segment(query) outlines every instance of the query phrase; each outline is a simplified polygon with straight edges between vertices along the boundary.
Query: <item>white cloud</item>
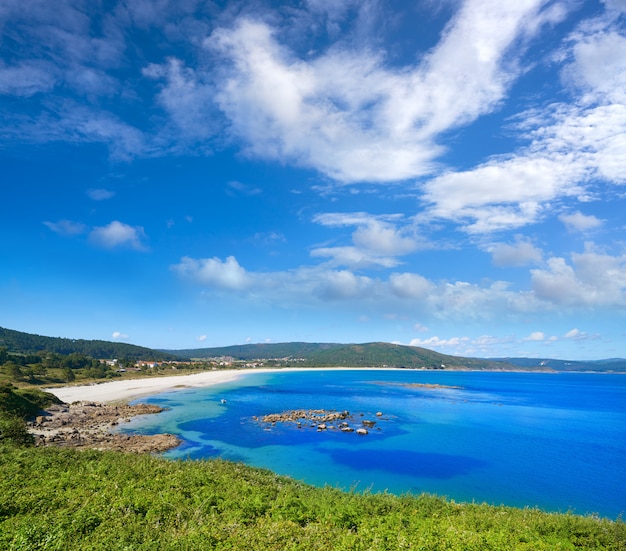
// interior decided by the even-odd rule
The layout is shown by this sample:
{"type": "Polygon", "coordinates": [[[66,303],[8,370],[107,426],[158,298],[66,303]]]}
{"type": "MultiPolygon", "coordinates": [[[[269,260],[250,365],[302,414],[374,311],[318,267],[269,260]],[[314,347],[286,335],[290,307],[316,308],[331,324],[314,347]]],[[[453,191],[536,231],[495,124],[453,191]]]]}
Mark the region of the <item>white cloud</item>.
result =
{"type": "Polygon", "coordinates": [[[206,341],[207,337],[207,335],[201,335],[197,337],[196,336],[196,340],[200,342],[202,342],[206,341]]]}
{"type": "Polygon", "coordinates": [[[571,232],[584,232],[598,227],[602,225],[602,221],[593,215],[585,215],[578,211],[571,214],[565,214],[559,215],[559,219],[566,227],[571,232]]]}
{"type": "Polygon", "coordinates": [[[143,241],[146,237],[142,227],[134,227],[118,221],[114,221],[105,226],[95,227],[90,233],[90,240],[94,243],[105,248],[128,247],[137,250],[146,250],[143,241]]]}
{"type": "Polygon", "coordinates": [[[455,347],[470,342],[469,337],[453,337],[446,339],[442,339],[438,336],[434,336],[426,339],[412,339],[409,343],[410,346],[418,346],[428,348],[440,348],[455,347]]]}
{"type": "Polygon", "coordinates": [[[626,12],[626,0],[602,0],[605,5],[606,5],[608,9],[618,10],[619,11],[626,12]]]}
{"type": "Polygon", "coordinates": [[[231,290],[235,291],[244,290],[251,286],[253,282],[251,276],[247,274],[246,270],[240,266],[235,257],[229,256],[223,263],[219,258],[195,259],[188,257],[183,257],[180,264],[175,265],[172,267],[179,275],[191,278],[201,283],[221,289],[231,290]]]}
{"type": "Polygon", "coordinates": [[[433,284],[421,275],[413,273],[393,273],[389,278],[389,283],[392,293],[401,298],[423,299],[427,298],[434,289],[433,284]]]}
{"type": "Polygon", "coordinates": [[[466,172],[447,173],[424,184],[424,201],[430,204],[429,213],[436,218],[445,218],[467,223],[464,228],[470,233],[486,233],[498,230],[518,228],[538,221],[545,209],[542,205],[558,196],[579,196],[583,189],[573,183],[583,172],[583,167],[572,159],[566,164],[563,159],[551,159],[542,154],[529,153],[525,156],[517,155],[505,160],[499,159],[491,161],[466,172]]]}
{"type": "Polygon", "coordinates": [[[626,37],[616,31],[609,31],[605,32],[595,32],[590,35],[579,37],[573,48],[573,62],[564,71],[564,78],[570,79],[575,84],[596,97],[601,96],[613,102],[623,102],[626,98],[626,57],[623,53],[626,48],[626,37]]]}
{"type": "Polygon", "coordinates": [[[118,331],[116,331],[112,333],[112,338],[116,340],[126,340],[130,337],[126,334],[124,334],[118,331]]]}
{"type": "Polygon", "coordinates": [[[423,199],[431,217],[453,220],[463,225],[468,233],[485,233],[522,227],[534,223],[551,214],[552,201],[570,198],[588,201],[587,183],[600,179],[617,185],[626,183],[626,97],[626,42],[626,37],[606,27],[612,23],[597,19],[596,25],[588,25],[571,34],[565,54],[571,59],[563,73],[563,78],[572,84],[575,100],[569,104],[554,103],[520,114],[515,129],[530,141],[528,146],[508,155],[495,157],[471,169],[461,172],[446,172],[425,183],[423,199]]]}
{"type": "Polygon", "coordinates": [[[581,341],[597,340],[600,336],[597,334],[589,334],[576,328],[574,328],[566,333],[563,338],[580,342],[581,341]]]}
{"type": "Polygon", "coordinates": [[[540,299],[558,306],[589,307],[597,307],[606,306],[614,308],[620,308],[626,306],[626,256],[612,256],[596,252],[591,245],[587,245],[586,252],[572,255],[572,265],[568,264],[564,258],[552,258],[548,260],[546,269],[531,270],[531,283],[534,294],[540,299]]]}
{"type": "Polygon", "coordinates": [[[217,98],[219,106],[231,121],[233,134],[244,142],[248,154],[312,167],[339,181],[395,181],[426,174],[433,170],[433,161],[443,150],[434,142],[440,133],[471,121],[495,108],[518,73],[513,57],[524,51],[522,40],[560,19],[556,10],[541,11],[542,1],[533,0],[505,3],[494,0],[467,0],[446,28],[439,44],[416,65],[407,69],[395,70],[383,68],[383,56],[339,47],[329,49],[308,61],[300,59],[277,39],[277,34],[265,22],[241,18],[234,27],[217,29],[204,44],[224,60],[217,98]]]}
{"type": "Polygon", "coordinates": [[[517,267],[526,266],[530,264],[539,264],[542,260],[542,252],[531,243],[521,238],[517,238],[515,244],[497,243],[493,245],[489,249],[492,255],[493,265],[500,267],[517,267]]]}
{"type": "Polygon", "coordinates": [[[585,334],[576,328],[575,328],[567,332],[564,336],[564,338],[569,339],[576,339],[581,337],[581,336],[585,334]]]}
{"type": "Polygon", "coordinates": [[[562,313],[590,312],[603,307],[618,309],[626,307],[626,256],[614,256],[597,252],[590,243],[584,253],[572,255],[571,266],[562,258],[549,258],[542,268],[530,270],[526,289],[512,290],[509,283],[502,281],[480,284],[463,281],[433,281],[416,272],[393,273],[386,277],[369,277],[347,269],[335,269],[327,265],[305,266],[283,271],[248,271],[232,256],[223,261],[219,258],[197,259],[186,257],[170,268],[180,276],[203,287],[206,293],[228,293],[235,297],[274,307],[324,308],[328,302],[341,301],[359,316],[395,316],[399,319],[409,316],[431,323],[440,320],[468,323],[475,320],[522,321],[533,315],[558,311],[562,313]]]}
{"type": "Polygon", "coordinates": [[[528,342],[539,342],[543,341],[547,338],[546,337],[544,333],[539,331],[535,331],[537,332],[533,332],[523,339],[521,340],[528,342]]]}
{"type": "Polygon", "coordinates": [[[55,223],[47,221],[43,223],[52,231],[61,235],[68,236],[73,236],[83,234],[87,230],[87,226],[81,223],[75,222],[68,220],[61,220],[55,223]]]}
{"type": "Polygon", "coordinates": [[[331,265],[344,265],[354,269],[363,268],[371,266],[394,267],[400,262],[395,257],[406,255],[418,249],[418,241],[408,233],[408,228],[398,229],[394,222],[400,218],[398,215],[376,216],[360,213],[330,213],[320,214],[314,217],[314,221],[322,225],[331,227],[356,226],[356,230],[351,235],[353,246],[323,247],[314,248],[311,252],[312,257],[331,257],[331,265]]]}

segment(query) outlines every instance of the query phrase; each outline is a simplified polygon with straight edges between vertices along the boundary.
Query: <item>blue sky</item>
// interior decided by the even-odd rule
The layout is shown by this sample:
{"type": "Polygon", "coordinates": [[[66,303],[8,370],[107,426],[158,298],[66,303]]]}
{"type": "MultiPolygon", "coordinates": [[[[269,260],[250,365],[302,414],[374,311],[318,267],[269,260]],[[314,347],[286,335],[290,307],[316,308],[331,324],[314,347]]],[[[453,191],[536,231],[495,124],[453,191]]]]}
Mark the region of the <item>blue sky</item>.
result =
{"type": "Polygon", "coordinates": [[[481,357],[534,356],[585,359],[626,356],[626,0],[465,0],[334,0],[215,2],[199,0],[3,0],[0,6],[0,326],[51,336],[122,341],[157,348],[181,349],[258,342],[393,342],[422,346],[446,353],[481,357]]]}

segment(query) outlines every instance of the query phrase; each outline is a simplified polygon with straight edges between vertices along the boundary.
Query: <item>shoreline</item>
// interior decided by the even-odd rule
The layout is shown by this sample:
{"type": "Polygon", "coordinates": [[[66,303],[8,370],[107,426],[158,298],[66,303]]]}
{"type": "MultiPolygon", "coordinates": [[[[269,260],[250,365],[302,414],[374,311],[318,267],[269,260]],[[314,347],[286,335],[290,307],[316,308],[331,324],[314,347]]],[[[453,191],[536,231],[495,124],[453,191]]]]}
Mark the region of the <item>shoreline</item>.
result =
{"type": "MultiPolygon", "coordinates": [[[[286,367],[284,368],[268,368],[234,369],[210,371],[181,375],[156,376],[141,378],[80,385],[57,387],[46,387],[41,390],[54,394],[62,401],[68,403],[80,401],[90,401],[102,403],[126,403],[139,398],[156,394],[189,388],[207,387],[234,381],[248,374],[255,373],[265,373],[319,371],[377,370],[386,371],[407,371],[428,372],[420,369],[367,367],[328,367],[310,368],[286,367]]],[[[577,371],[527,370],[450,370],[446,372],[530,373],[555,374],[576,373],[594,373],[603,374],[604,372],[577,371]]],[[[610,372],[610,374],[626,374],[621,372],[610,372]]]]}
{"type": "Polygon", "coordinates": [[[102,403],[115,403],[132,401],[142,397],[167,392],[192,388],[208,387],[237,380],[243,376],[253,373],[301,372],[306,371],[331,371],[375,369],[395,369],[403,371],[407,369],[395,368],[329,367],[323,368],[298,368],[290,367],[283,368],[235,369],[211,371],[182,375],[157,376],[117,381],[111,381],[81,385],[58,387],[47,387],[40,389],[46,392],[52,393],[64,402],[69,403],[80,401],[90,401],[102,403]]]}

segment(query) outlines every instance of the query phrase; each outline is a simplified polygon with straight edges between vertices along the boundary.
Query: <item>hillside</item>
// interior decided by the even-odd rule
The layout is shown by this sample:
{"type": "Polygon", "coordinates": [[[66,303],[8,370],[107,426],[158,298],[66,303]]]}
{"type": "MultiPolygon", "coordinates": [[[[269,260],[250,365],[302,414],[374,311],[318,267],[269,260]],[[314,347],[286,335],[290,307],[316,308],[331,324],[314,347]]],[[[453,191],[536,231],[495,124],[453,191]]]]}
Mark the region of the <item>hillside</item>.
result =
{"type": "Polygon", "coordinates": [[[516,369],[512,365],[502,362],[472,358],[455,357],[438,353],[427,349],[381,342],[358,344],[314,343],[294,343],[255,344],[203,349],[168,351],[179,355],[200,358],[230,357],[240,360],[269,360],[280,361],[281,365],[290,365],[324,367],[330,366],[343,367],[395,367],[441,369],[472,369],[499,370],[516,369]]]}
{"type": "Polygon", "coordinates": [[[168,353],[130,344],[96,340],[73,339],[42,336],[8,329],[0,328],[0,347],[7,348],[9,352],[19,354],[36,354],[42,352],[51,352],[64,355],[77,353],[96,358],[123,358],[131,360],[170,360],[177,359],[177,356],[168,353]]]}
{"type": "Polygon", "coordinates": [[[0,549],[62,549],[66,551],[139,549],[163,550],[202,549],[260,551],[292,549],[303,551],[336,550],[385,550],[408,549],[464,551],[469,550],[624,550],[626,527],[623,522],[593,517],[548,513],[535,509],[518,509],[474,503],[460,504],[425,494],[397,496],[386,493],[343,492],[333,487],[316,488],[268,471],[220,460],[192,461],[172,461],[148,455],[47,448],[24,448],[0,445],[0,549]]]}
{"type": "Polygon", "coordinates": [[[156,350],[131,344],[97,340],[90,340],[49,337],[0,328],[0,349],[5,348],[9,353],[26,355],[50,352],[63,355],[80,354],[94,358],[114,358],[130,360],[173,360],[189,358],[204,360],[211,358],[229,357],[241,361],[263,360],[267,366],[335,367],[396,367],[438,369],[507,370],[523,369],[528,370],[621,372],[626,372],[626,359],[617,358],[593,361],[577,361],[554,359],[522,358],[491,358],[487,359],[460,357],[442,354],[425,348],[378,342],[357,344],[289,342],[283,343],[261,343],[209,348],[173,350],[156,350]]]}
{"type": "Polygon", "coordinates": [[[626,372],[626,359],[615,358],[611,359],[584,361],[565,360],[546,358],[494,358],[493,361],[504,362],[511,364],[522,369],[538,369],[560,371],[585,371],[608,372],[626,372]]]}
{"type": "Polygon", "coordinates": [[[221,357],[232,357],[241,360],[292,358],[296,358],[309,357],[325,350],[329,350],[344,347],[344,344],[332,343],[316,343],[294,342],[288,342],[284,343],[265,343],[237,345],[210,348],[175,350],[165,350],[165,352],[185,357],[201,359],[221,357]]]}

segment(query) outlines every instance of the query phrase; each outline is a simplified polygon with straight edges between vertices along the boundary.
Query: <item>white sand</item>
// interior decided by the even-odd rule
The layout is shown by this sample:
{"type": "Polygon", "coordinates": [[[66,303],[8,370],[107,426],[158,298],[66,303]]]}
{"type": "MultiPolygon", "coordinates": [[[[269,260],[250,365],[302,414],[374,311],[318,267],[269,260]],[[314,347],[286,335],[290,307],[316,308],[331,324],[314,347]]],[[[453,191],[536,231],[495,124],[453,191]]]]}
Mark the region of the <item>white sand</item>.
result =
{"type": "Polygon", "coordinates": [[[273,369],[267,368],[239,370],[224,370],[204,372],[188,375],[155,377],[99,383],[95,383],[87,385],[42,389],[55,395],[64,402],[69,403],[77,401],[110,402],[126,402],[140,397],[184,388],[209,386],[232,381],[250,373],[265,373],[295,371],[311,371],[381,369],[379,368],[364,368],[335,367],[331,368],[287,368],[273,369]]]}
{"type": "MultiPolygon", "coordinates": [[[[65,402],[70,403],[77,401],[110,402],[131,400],[142,396],[174,390],[178,388],[201,387],[232,381],[244,374],[253,371],[231,370],[219,370],[179,376],[168,376],[116,381],[86,385],[44,389],[65,402]]],[[[254,370],[259,373],[262,370],[254,370]]]]}

